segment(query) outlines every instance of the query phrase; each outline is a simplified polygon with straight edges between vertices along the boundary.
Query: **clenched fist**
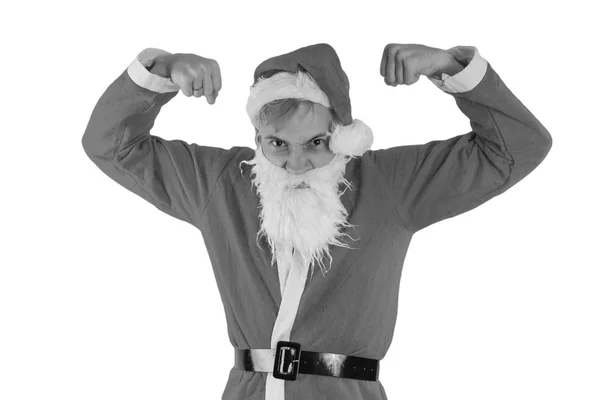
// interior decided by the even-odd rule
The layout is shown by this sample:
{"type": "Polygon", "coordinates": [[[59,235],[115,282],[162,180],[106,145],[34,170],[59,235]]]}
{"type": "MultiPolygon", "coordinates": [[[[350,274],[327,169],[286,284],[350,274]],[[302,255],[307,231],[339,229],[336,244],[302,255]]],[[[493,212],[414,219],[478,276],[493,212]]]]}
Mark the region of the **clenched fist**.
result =
{"type": "Polygon", "coordinates": [[[424,75],[429,76],[436,73],[450,65],[459,65],[449,52],[441,49],[418,44],[402,44],[390,43],[384,49],[381,61],[380,69],[380,73],[385,79],[385,83],[391,86],[396,86],[400,84],[410,85],[418,81],[420,75],[424,75]]]}
{"type": "Polygon", "coordinates": [[[216,60],[202,57],[194,54],[180,53],[176,53],[163,56],[157,60],[153,68],[162,69],[164,73],[174,84],[178,85],[183,94],[188,97],[192,96],[197,97],[205,96],[209,104],[214,104],[222,85],[221,74],[219,65],[216,60]]]}

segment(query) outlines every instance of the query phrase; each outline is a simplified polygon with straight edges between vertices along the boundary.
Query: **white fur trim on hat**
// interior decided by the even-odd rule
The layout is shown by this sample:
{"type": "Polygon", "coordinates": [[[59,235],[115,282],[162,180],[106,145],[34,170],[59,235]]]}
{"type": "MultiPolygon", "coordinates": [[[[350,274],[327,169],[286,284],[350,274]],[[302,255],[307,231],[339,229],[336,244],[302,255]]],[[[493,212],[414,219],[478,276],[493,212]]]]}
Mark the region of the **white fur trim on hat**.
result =
{"type": "Polygon", "coordinates": [[[352,124],[344,126],[340,124],[334,131],[330,138],[329,147],[332,152],[342,154],[353,156],[361,156],[372,146],[374,139],[372,131],[368,126],[358,119],[354,119],[352,124]]]}
{"type": "Polygon", "coordinates": [[[331,109],[331,105],[328,96],[320,89],[318,85],[310,75],[299,70],[298,73],[294,74],[287,72],[280,72],[268,78],[259,78],[255,85],[250,87],[250,93],[246,107],[247,113],[255,127],[257,126],[257,117],[261,108],[270,102],[276,100],[290,98],[305,99],[322,105],[331,109]]]}

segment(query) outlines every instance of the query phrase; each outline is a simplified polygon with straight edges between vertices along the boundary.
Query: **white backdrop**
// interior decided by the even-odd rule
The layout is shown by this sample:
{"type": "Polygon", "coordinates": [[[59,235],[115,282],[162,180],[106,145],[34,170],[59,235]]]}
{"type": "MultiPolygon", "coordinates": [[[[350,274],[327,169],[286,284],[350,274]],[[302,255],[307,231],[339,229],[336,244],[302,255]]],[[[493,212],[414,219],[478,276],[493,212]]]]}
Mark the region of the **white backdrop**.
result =
{"type": "Polygon", "coordinates": [[[213,107],[203,98],[189,98],[180,93],[161,112],[151,133],[162,137],[224,148],[253,145],[254,130],[244,111],[254,69],[263,59],[322,41],[334,46],[350,79],[353,115],[374,128],[375,149],[448,138],[470,131],[469,122],[451,98],[423,76],[414,86],[387,87],[379,73],[381,54],[387,43],[418,43],[445,49],[458,45],[475,46],[513,92],[553,135],[553,149],[541,165],[515,187],[468,213],[437,223],[415,235],[404,265],[394,341],[381,365],[380,379],[390,399],[422,400],[457,399],[600,399],[600,363],[598,221],[598,120],[598,55],[591,11],[582,2],[570,1],[568,11],[549,2],[387,2],[367,1],[354,8],[346,2],[230,2],[224,1],[162,2],[158,1],[38,2],[3,7],[1,71],[2,81],[2,240],[0,279],[0,400],[90,399],[220,399],[233,361],[222,304],[200,231],[169,216],[109,179],[87,157],[80,142],[93,108],[105,89],[145,47],[157,47],[171,52],[194,53],[219,61],[224,86],[213,107]]]}

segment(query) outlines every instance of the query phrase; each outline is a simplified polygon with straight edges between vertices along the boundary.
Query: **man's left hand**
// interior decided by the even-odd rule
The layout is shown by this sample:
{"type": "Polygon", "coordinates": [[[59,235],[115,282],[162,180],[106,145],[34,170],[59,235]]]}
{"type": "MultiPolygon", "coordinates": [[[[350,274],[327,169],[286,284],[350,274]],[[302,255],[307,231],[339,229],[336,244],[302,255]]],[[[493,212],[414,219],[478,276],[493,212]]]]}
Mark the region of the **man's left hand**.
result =
{"type": "Polygon", "coordinates": [[[385,83],[390,86],[396,86],[400,84],[410,85],[418,81],[420,75],[430,76],[441,74],[442,71],[447,73],[452,72],[458,72],[463,68],[450,53],[444,50],[417,44],[400,44],[390,43],[384,48],[380,69],[380,73],[385,79],[385,83]]]}

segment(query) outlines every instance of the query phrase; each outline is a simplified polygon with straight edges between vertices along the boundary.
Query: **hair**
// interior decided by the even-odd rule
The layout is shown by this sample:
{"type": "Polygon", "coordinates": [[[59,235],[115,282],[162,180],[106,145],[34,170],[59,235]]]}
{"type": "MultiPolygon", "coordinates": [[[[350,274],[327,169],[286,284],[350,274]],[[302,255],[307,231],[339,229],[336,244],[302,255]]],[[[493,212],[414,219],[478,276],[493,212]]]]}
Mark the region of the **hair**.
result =
{"type": "MultiPolygon", "coordinates": [[[[272,101],[266,104],[260,109],[258,117],[258,126],[261,127],[270,126],[277,122],[284,122],[296,114],[301,105],[307,105],[307,113],[312,110],[313,110],[315,103],[309,100],[294,98],[286,98],[272,101]]],[[[332,118],[332,122],[328,130],[331,134],[335,129],[337,125],[342,125],[341,121],[333,109],[329,108],[332,118]]],[[[269,78],[282,70],[271,70],[262,74],[260,78],[269,78]]],[[[258,128],[255,127],[255,132],[258,133],[258,128]]]]}

